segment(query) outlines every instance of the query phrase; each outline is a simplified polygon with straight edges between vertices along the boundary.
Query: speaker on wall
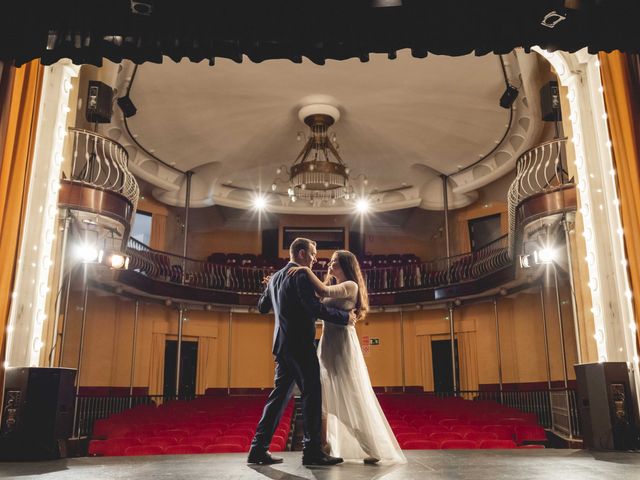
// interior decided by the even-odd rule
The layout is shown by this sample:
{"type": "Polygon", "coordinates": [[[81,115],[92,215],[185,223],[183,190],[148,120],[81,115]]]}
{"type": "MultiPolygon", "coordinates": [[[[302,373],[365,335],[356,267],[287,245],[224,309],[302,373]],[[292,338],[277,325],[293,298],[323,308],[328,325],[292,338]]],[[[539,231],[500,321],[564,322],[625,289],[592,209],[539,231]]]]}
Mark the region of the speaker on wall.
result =
{"type": "Polygon", "coordinates": [[[558,83],[555,81],[550,81],[540,89],[540,96],[542,120],[547,121],[559,121],[561,118],[561,114],[560,93],[558,83]]]}
{"type": "Polygon", "coordinates": [[[87,96],[86,111],[86,118],[88,122],[95,123],[109,123],[111,120],[113,108],[113,90],[110,86],[98,81],[89,81],[87,96]]]}
{"type": "Polygon", "coordinates": [[[638,447],[638,412],[633,393],[633,379],[625,362],[604,362],[602,363],[581,364],[575,365],[577,385],[578,405],[582,426],[584,443],[586,447],[598,450],[628,450],[638,447]]]}
{"type": "Polygon", "coordinates": [[[58,458],[60,454],[60,441],[70,438],[72,434],[74,407],[74,385],[76,370],[64,368],[47,368],[11,367],[6,369],[2,411],[2,422],[0,426],[0,457],[8,459],[23,460],[58,458]]]}

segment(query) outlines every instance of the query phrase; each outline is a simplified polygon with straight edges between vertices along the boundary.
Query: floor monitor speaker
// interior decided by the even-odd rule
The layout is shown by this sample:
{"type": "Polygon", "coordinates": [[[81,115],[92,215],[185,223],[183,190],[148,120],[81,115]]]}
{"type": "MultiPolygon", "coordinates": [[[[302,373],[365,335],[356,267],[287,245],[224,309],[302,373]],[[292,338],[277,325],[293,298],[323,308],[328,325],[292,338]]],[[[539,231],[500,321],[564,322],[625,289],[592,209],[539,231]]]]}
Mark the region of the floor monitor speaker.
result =
{"type": "Polygon", "coordinates": [[[604,362],[600,363],[581,364],[575,365],[576,377],[578,389],[578,405],[582,427],[585,447],[598,450],[627,450],[637,448],[638,429],[637,404],[634,395],[633,379],[625,362],[604,362]]]}
{"type": "Polygon", "coordinates": [[[63,368],[11,367],[6,369],[2,411],[2,422],[0,426],[0,457],[12,460],[29,460],[57,458],[61,455],[60,446],[61,442],[71,437],[72,433],[74,406],[74,385],[76,370],[63,368]]]}

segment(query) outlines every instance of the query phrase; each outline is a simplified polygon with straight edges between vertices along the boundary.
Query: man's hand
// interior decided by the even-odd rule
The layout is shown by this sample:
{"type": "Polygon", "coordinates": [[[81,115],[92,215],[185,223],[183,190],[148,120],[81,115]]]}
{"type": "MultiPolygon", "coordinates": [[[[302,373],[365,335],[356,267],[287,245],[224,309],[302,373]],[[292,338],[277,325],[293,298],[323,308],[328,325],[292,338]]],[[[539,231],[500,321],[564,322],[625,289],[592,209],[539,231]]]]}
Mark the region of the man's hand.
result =
{"type": "Polygon", "coordinates": [[[262,284],[262,285],[266,286],[269,282],[270,278],[271,280],[272,275],[270,275],[263,277],[262,284]]]}
{"type": "Polygon", "coordinates": [[[355,309],[349,313],[349,320],[348,325],[351,326],[355,326],[355,325],[357,322],[357,317],[355,309]]]}

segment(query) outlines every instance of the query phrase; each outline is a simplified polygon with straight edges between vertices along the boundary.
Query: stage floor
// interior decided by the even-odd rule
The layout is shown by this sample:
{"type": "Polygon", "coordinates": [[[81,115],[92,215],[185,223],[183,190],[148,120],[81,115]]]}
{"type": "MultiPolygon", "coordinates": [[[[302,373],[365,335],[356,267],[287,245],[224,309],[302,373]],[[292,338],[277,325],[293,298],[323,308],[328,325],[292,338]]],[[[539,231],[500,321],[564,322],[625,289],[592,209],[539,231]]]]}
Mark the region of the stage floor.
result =
{"type": "Polygon", "coordinates": [[[393,466],[375,466],[347,463],[333,467],[302,467],[300,452],[282,452],[285,463],[271,467],[245,465],[246,454],[213,454],[143,457],[107,457],[77,458],[44,462],[18,463],[0,463],[0,478],[30,479],[37,478],[41,480],[60,479],[147,479],[190,480],[202,479],[267,480],[313,480],[426,479],[430,480],[451,479],[506,479],[521,480],[525,479],[600,480],[607,478],[622,479],[640,479],[640,453],[628,452],[593,452],[582,450],[547,449],[543,450],[446,450],[406,451],[408,464],[393,466]]]}

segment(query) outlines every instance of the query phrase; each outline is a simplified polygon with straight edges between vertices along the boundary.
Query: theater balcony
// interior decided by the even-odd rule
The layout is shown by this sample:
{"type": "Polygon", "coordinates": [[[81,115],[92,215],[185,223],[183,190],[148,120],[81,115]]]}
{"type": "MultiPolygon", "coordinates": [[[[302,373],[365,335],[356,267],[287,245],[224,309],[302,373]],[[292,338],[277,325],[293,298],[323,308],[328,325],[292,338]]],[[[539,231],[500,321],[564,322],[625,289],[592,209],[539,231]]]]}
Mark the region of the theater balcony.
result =
{"type": "MultiPolygon", "coordinates": [[[[534,258],[545,245],[563,244],[565,240],[563,229],[571,224],[576,207],[575,185],[564,170],[566,138],[543,143],[525,152],[517,161],[516,175],[508,190],[508,233],[473,251],[425,262],[410,252],[382,255],[360,255],[359,260],[374,309],[423,306],[430,304],[464,301],[512,293],[535,286],[544,270],[543,263],[534,258]]],[[[110,292],[160,302],[172,302],[190,305],[194,308],[237,307],[253,310],[264,287],[263,280],[285,264],[286,259],[250,254],[212,254],[206,261],[190,258],[151,248],[128,235],[132,209],[136,203],[137,184],[126,168],[126,152],[115,142],[88,132],[74,130],[74,178],[63,183],[60,205],[72,210],[83,235],[97,224],[113,239],[123,240],[123,250],[129,258],[128,269],[115,270],[96,265],[90,268],[93,285],[110,292]]],[[[315,264],[315,273],[322,278],[326,271],[326,258],[315,264]]]]}

